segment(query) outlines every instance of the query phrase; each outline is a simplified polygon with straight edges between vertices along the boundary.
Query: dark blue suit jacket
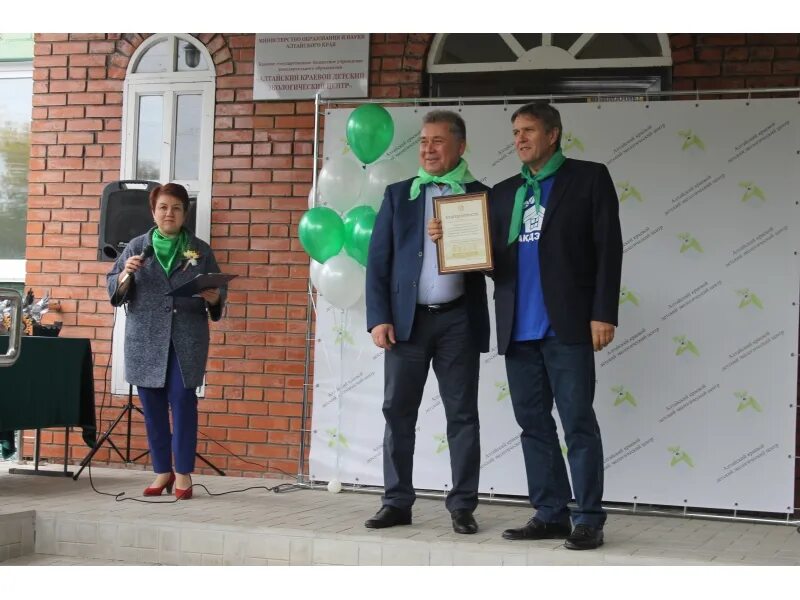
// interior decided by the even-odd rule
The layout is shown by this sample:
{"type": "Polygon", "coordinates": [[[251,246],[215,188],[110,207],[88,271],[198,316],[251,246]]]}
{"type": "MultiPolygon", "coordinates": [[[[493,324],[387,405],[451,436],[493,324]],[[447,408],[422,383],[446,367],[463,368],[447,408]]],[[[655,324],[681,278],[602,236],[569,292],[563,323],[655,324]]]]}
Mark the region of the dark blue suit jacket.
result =
{"type": "MultiPolygon", "coordinates": [[[[421,273],[424,237],[427,233],[424,188],[417,200],[409,201],[412,179],[388,186],[374,226],[369,248],[366,279],[367,330],[371,331],[376,325],[387,323],[394,325],[396,340],[407,341],[410,337],[416,308],[418,291],[417,286],[421,273]]],[[[474,341],[481,352],[487,352],[489,347],[489,319],[484,274],[477,272],[465,273],[465,292],[470,325],[474,341]]],[[[489,191],[488,187],[478,181],[465,185],[467,193],[489,191]]]]}
{"type": "MultiPolygon", "coordinates": [[[[595,320],[617,325],[622,259],[623,253],[617,194],[608,170],[602,163],[568,159],[556,174],[550,194],[539,241],[539,261],[545,306],[557,339],[566,344],[591,343],[590,321],[595,320]]],[[[504,355],[509,345],[514,323],[516,295],[518,242],[507,243],[515,194],[523,181],[521,175],[516,175],[495,185],[490,195],[490,207],[494,262],[495,303],[498,352],[504,355]]]]}

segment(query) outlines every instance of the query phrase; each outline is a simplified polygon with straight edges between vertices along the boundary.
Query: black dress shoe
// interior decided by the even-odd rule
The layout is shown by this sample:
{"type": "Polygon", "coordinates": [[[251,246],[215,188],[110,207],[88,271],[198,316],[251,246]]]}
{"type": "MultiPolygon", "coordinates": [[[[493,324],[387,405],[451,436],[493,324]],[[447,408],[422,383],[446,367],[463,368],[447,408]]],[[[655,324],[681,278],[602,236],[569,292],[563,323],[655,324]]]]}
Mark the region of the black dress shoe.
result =
{"type": "Polygon", "coordinates": [[[521,540],[525,539],[530,540],[566,538],[570,536],[571,528],[569,523],[547,523],[534,517],[530,519],[526,525],[520,528],[508,529],[502,533],[502,538],[510,540],[521,540]]]}
{"type": "Polygon", "coordinates": [[[478,530],[478,525],[471,510],[465,509],[456,509],[451,514],[453,529],[456,533],[463,534],[475,534],[478,530]]]}
{"type": "Polygon", "coordinates": [[[402,509],[388,505],[384,505],[376,514],[376,515],[365,522],[365,527],[370,528],[386,528],[398,525],[407,525],[411,524],[411,509],[402,509]]]}
{"type": "Polygon", "coordinates": [[[574,550],[588,550],[595,549],[604,544],[602,528],[596,528],[581,524],[577,524],[573,532],[566,539],[564,545],[566,548],[574,550]]]}

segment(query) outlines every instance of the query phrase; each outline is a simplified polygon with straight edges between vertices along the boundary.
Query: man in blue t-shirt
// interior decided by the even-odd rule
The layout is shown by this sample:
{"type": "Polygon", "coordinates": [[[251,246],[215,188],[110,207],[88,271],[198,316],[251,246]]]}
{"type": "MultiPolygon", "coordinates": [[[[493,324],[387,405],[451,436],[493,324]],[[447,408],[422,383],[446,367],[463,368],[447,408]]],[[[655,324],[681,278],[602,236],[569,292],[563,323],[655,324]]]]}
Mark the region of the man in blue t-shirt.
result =
{"type": "Polygon", "coordinates": [[[568,549],[593,549],[601,545],[606,514],[602,507],[603,481],[603,457],[601,437],[593,407],[595,373],[593,353],[611,343],[617,322],[622,258],[622,244],[616,192],[607,168],[603,164],[564,158],[560,146],[562,127],[559,111],[547,103],[523,105],[512,117],[515,148],[523,165],[520,173],[495,185],[490,196],[498,350],[505,358],[513,410],[520,428],[530,501],[536,512],[524,527],[503,531],[506,540],[564,538],[568,549]],[[564,432],[572,484],[571,489],[552,414],[554,399],[564,432]],[[571,512],[567,505],[574,494],[577,507],[571,512]]]}
{"type": "Polygon", "coordinates": [[[549,177],[541,182],[541,195],[538,207],[532,194],[524,201],[522,227],[518,239],[518,261],[517,286],[518,292],[515,299],[515,317],[512,333],[512,340],[519,341],[543,339],[554,335],[545,307],[539,267],[539,240],[550,191],[552,187],[553,178],[549,177]]]}

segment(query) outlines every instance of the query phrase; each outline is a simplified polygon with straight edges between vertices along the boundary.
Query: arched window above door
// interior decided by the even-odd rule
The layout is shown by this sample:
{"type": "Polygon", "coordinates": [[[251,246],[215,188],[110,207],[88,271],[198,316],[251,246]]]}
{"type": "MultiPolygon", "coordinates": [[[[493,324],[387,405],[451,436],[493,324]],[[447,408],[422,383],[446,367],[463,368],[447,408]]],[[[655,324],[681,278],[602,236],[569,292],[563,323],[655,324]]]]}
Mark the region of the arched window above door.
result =
{"type": "Polygon", "coordinates": [[[644,33],[611,34],[605,33],[472,33],[468,34],[438,34],[434,37],[428,57],[427,70],[430,80],[430,96],[476,96],[554,94],[569,94],[653,92],[668,88],[672,58],[667,34],[644,33]]]}
{"type": "Polygon", "coordinates": [[[666,34],[645,33],[611,34],[604,33],[498,34],[439,34],[434,38],[428,60],[428,73],[437,73],[496,70],[494,71],[544,69],[625,68],[651,66],[668,66],[672,64],[669,42],[666,34]]]}

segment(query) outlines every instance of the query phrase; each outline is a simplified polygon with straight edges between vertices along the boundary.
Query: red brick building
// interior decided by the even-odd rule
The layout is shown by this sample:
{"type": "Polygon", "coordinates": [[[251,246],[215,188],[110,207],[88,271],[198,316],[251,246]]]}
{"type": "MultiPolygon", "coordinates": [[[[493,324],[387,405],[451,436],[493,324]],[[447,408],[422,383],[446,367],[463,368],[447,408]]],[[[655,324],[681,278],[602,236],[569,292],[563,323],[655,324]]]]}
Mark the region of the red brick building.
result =
{"type": "MultiPolygon", "coordinates": [[[[211,155],[210,242],[223,269],[240,275],[230,292],[226,318],[213,326],[205,399],[201,401],[199,451],[230,474],[296,473],[300,449],[307,318],[307,258],[297,239],[297,224],[305,209],[312,180],[314,101],[252,101],[255,34],[207,34],[192,36],[208,51],[214,76],[213,143],[211,155]],[[239,459],[209,440],[217,440],[239,459]]],[[[124,150],[123,100],[130,61],[150,34],[36,34],[33,64],[33,98],[28,195],[25,285],[40,295],[45,288],[61,301],[61,314],[49,318],[64,321],[63,335],[90,338],[95,355],[95,386],[98,407],[108,386],[112,313],[104,286],[109,263],[97,261],[100,196],[106,183],[120,179],[124,150]]],[[[800,86],[800,34],[668,34],[669,51],[666,63],[635,74],[660,77],[660,89],[700,91],[800,86]]],[[[433,34],[370,34],[369,96],[373,98],[419,98],[469,85],[469,73],[452,76],[429,72],[432,45],[445,43],[433,34]]],[[[61,456],[58,432],[45,433],[45,455],[61,456]]],[[[121,406],[122,397],[114,396],[113,407],[104,411],[102,431],[121,406]]],[[[76,434],[71,450],[73,460],[80,460],[87,452],[76,434]]],[[[135,448],[146,448],[142,422],[135,422],[135,448]]],[[[117,460],[105,448],[95,457],[98,463],[117,460]]],[[[486,72],[475,74],[476,91],[486,88],[486,72]]],[[[604,76],[616,70],[604,68],[604,76]]]]}

